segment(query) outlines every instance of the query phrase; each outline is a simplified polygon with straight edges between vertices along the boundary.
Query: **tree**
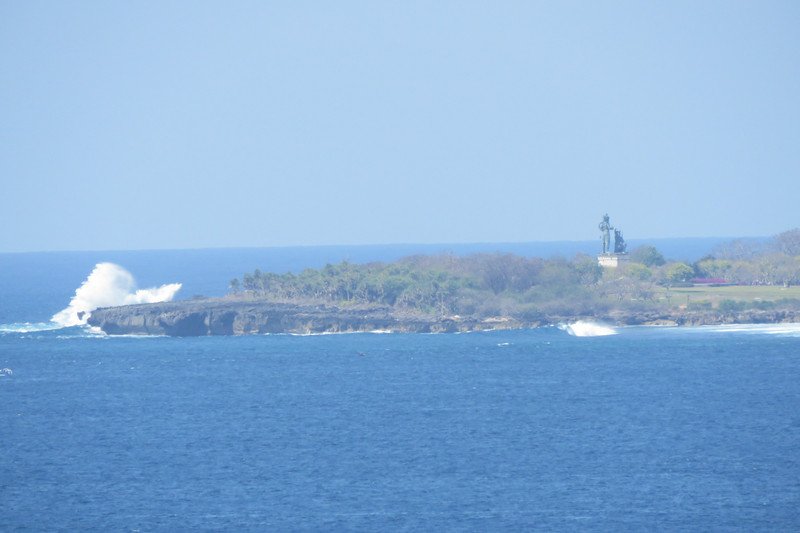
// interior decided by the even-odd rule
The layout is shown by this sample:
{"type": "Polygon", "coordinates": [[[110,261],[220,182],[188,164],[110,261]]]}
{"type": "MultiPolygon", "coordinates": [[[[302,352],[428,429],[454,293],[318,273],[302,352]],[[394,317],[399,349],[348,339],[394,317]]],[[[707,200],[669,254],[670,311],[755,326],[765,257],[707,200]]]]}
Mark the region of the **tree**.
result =
{"type": "Polygon", "coordinates": [[[666,276],[668,281],[673,283],[684,282],[688,281],[694,274],[694,269],[688,265],[681,263],[673,263],[667,270],[666,276]]]}
{"type": "Polygon", "coordinates": [[[594,257],[584,254],[578,254],[573,261],[575,270],[578,275],[581,284],[586,285],[595,285],[602,276],[604,269],[597,262],[594,257]]]}
{"type": "Polygon", "coordinates": [[[696,273],[701,277],[723,279],[728,280],[729,273],[733,265],[730,260],[718,260],[711,258],[713,259],[702,259],[695,264],[696,273]]]}
{"type": "Polygon", "coordinates": [[[713,251],[713,256],[720,259],[741,260],[750,259],[761,253],[762,247],[761,243],[755,239],[736,239],[716,246],[713,251]]]}
{"type": "Polygon", "coordinates": [[[782,282],[784,287],[788,287],[791,285],[797,285],[800,281],[800,256],[796,256],[792,257],[787,255],[778,267],[778,274],[782,282]]]}
{"type": "Polygon", "coordinates": [[[796,228],[791,230],[786,231],[774,236],[773,239],[777,250],[782,253],[791,256],[795,256],[800,255],[800,228],[796,228]]]}
{"type": "Polygon", "coordinates": [[[238,279],[239,278],[234,278],[230,281],[229,286],[229,288],[235,293],[239,291],[240,289],[240,283],[238,279]]]}
{"type": "Polygon", "coordinates": [[[737,283],[744,283],[749,284],[759,279],[759,270],[758,266],[746,261],[736,261],[731,262],[730,269],[726,271],[725,279],[730,282],[737,283]]]}
{"type": "Polygon", "coordinates": [[[759,264],[760,271],[764,280],[771,284],[782,284],[785,288],[797,283],[800,278],[800,258],[782,253],[776,253],[763,256],[759,264]]]}
{"type": "Polygon", "coordinates": [[[639,246],[631,252],[631,261],[635,263],[640,263],[648,267],[660,266],[666,263],[664,256],[653,246],[639,246]]]}
{"type": "Polygon", "coordinates": [[[630,277],[640,281],[646,281],[652,278],[653,274],[652,271],[643,264],[637,263],[631,263],[628,267],[628,274],[630,277]]]}

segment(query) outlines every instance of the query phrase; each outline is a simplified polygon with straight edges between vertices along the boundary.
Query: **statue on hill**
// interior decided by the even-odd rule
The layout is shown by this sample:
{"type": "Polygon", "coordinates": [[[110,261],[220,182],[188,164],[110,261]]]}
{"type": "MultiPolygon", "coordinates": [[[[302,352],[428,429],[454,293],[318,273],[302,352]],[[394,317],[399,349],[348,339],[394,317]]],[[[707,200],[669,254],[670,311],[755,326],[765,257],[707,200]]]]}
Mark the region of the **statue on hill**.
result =
{"type": "Polygon", "coordinates": [[[622,231],[611,226],[608,214],[605,214],[599,226],[602,234],[602,253],[598,255],[598,264],[603,267],[608,268],[615,268],[624,263],[629,262],[629,257],[626,251],[627,245],[623,237],[622,231]],[[613,252],[611,246],[611,233],[612,229],[614,234],[613,252]]]}
{"type": "Polygon", "coordinates": [[[622,235],[622,230],[614,229],[615,235],[614,253],[626,253],[627,244],[624,239],[622,235]]]}
{"type": "Polygon", "coordinates": [[[599,227],[602,233],[602,253],[605,254],[610,251],[610,230],[614,229],[610,224],[609,219],[609,215],[605,213],[599,227]]]}

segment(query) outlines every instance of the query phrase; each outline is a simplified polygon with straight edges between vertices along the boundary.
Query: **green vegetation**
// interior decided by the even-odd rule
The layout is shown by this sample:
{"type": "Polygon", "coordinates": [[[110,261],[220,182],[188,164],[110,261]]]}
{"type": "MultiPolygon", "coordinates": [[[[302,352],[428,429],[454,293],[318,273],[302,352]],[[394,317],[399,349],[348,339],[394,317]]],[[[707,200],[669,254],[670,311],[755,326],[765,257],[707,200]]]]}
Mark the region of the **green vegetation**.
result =
{"type": "Polygon", "coordinates": [[[651,267],[664,265],[666,261],[663,255],[653,246],[641,246],[632,251],[631,256],[631,261],[635,263],[640,263],[647,267],[651,267]]]}
{"type": "Polygon", "coordinates": [[[357,265],[344,261],[337,265],[328,264],[321,269],[307,269],[297,274],[290,273],[282,274],[254,272],[243,275],[241,283],[234,280],[229,284],[241,298],[246,296],[276,302],[331,304],[339,306],[378,305],[419,313],[434,313],[444,315],[476,315],[480,316],[521,315],[560,311],[569,312],[601,299],[595,288],[604,272],[590,256],[579,256],[570,261],[559,259],[524,258],[508,254],[480,254],[464,258],[449,255],[408,257],[390,264],[376,263],[357,265]],[[236,292],[238,286],[244,292],[236,292]]]}
{"type": "Polygon", "coordinates": [[[547,316],[596,316],[614,309],[638,311],[665,311],[682,308],[690,311],[732,313],[747,310],[800,309],[800,289],[791,286],[800,282],[800,229],[776,235],[769,243],[731,241],[692,264],[668,261],[652,246],[639,247],[630,254],[631,261],[611,270],[600,267],[594,257],[582,254],[571,258],[527,258],[506,254],[481,254],[465,257],[448,255],[408,257],[392,263],[352,264],[348,262],[286,274],[266,273],[256,270],[230,282],[231,297],[291,303],[344,306],[383,306],[398,312],[444,316],[456,315],[479,317],[506,316],[528,321],[547,316]],[[707,283],[697,284],[698,277],[707,283]]]}
{"type": "Polygon", "coordinates": [[[694,269],[691,267],[683,263],[674,263],[669,266],[666,272],[666,278],[671,283],[686,283],[694,277],[694,269]]]}

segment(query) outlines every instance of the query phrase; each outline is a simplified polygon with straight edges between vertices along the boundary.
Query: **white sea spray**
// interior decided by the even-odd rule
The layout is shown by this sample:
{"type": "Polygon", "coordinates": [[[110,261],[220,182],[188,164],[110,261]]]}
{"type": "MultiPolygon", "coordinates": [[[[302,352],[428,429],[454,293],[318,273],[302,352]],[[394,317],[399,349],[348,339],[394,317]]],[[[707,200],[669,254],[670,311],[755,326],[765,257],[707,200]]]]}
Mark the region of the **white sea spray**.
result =
{"type": "Polygon", "coordinates": [[[562,329],[571,335],[579,337],[589,337],[615,335],[618,333],[614,328],[594,322],[581,320],[573,323],[559,326],[562,329]]]}
{"type": "Polygon", "coordinates": [[[86,320],[92,311],[100,307],[105,307],[143,303],[152,303],[170,301],[181,287],[181,283],[164,284],[158,287],[137,290],[134,278],[128,271],[116,264],[106,262],[97,264],[86,280],[78,288],[67,307],[53,316],[51,320],[62,327],[68,327],[86,324],[86,320]]]}

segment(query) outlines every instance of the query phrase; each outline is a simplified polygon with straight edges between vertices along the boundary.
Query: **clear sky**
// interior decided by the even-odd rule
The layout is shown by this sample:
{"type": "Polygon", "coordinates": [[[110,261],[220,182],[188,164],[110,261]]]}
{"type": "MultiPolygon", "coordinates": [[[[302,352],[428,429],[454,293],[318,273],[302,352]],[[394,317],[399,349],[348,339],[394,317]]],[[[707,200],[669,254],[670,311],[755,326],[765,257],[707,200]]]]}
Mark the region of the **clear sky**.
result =
{"type": "Polygon", "coordinates": [[[800,1],[637,2],[557,1],[231,2],[0,2],[0,251],[140,249],[338,244],[517,242],[599,239],[598,224],[606,211],[627,238],[771,235],[800,225],[800,1]]]}

